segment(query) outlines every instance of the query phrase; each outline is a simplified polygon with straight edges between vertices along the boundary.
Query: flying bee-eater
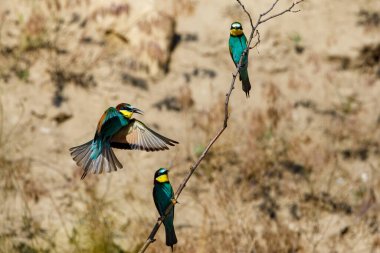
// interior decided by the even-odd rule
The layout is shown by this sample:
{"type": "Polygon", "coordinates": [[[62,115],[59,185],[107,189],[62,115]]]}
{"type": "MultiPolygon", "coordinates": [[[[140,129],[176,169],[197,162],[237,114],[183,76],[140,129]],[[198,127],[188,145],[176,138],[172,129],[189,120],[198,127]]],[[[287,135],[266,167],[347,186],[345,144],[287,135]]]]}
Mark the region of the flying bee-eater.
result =
{"type": "MultiPolygon", "coordinates": [[[[240,60],[241,56],[243,52],[247,47],[247,40],[244,34],[242,25],[238,22],[232,22],[230,29],[229,48],[230,54],[236,67],[240,60]]],[[[242,61],[240,69],[239,68],[240,79],[242,83],[242,88],[248,98],[251,87],[248,74],[248,52],[246,53],[242,61]]]]}
{"type": "Polygon", "coordinates": [[[177,240],[175,232],[173,223],[174,219],[174,205],[177,203],[174,197],[174,193],[168,177],[168,170],[164,168],[159,168],[161,169],[157,170],[154,176],[154,181],[153,196],[154,202],[159,213],[162,218],[165,214],[166,210],[171,203],[173,203],[173,206],[167,216],[163,221],[165,227],[166,241],[166,245],[171,247],[173,252],[173,245],[177,243],[177,240]]]}
{"type": "Polygon", "coordinates": [[[76,164],[83,169],[83,173],[81,179],[85,178],[88,172],[92,172],[97,175],[104,171],[108,172],[115,171],[123,167],[113,152],[112,148],[135,150],[156,151],[169,149],[168,146],[175,146],[178,142],[163,136],[152,130],[139,120],[132,118],[133,113],[144,114],[141,110],[126,103],[121,103],[115,107],[108,108],[103,114],[99,120],[93,140],[78,146],[70,148],[71,155],[76,164]]]}

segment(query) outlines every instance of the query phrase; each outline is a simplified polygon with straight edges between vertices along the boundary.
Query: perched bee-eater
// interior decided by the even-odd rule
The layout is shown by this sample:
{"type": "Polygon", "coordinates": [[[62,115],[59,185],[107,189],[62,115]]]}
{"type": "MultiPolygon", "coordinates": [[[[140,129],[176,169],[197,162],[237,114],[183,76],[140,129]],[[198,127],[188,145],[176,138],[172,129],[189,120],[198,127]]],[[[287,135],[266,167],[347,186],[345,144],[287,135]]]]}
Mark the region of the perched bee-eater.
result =
{"type": "Polygon", "coordinates": [[[71,155],[76,164],[83,169],[83,173],[81,179],[84,179],[88,172],[92,172],[97,175],[104,171],[108,172],[115,171],[123,167],[114,154],[112,148],[136,150],[154,151],[165,150],[169,149],[167,145],[172,146],[179,143],[157,133],[138,120],[132,118],[133,113],[144,114],[141,110],[136,108],[129,104],[125,103],[121,103],[115,107],[108,108],[101,117],[98,123],[94,138],[90,141],[79,146],[70,148],[71,155]]]}
{"type": "MultiPolygon", "coordinates": [[[[236,67],[238,65],[241,56],[243,52],[247,47],[247,40],[244,34],[242,26],[239,22],[232,22],[230,29],[229,48],[230,54],[236,67]]],[[[248,52],[244,57],[239,71],[240,75],[240,79],[242,83],[242,88],[248,98],[251,86],[248,75],[248,52]]]]}
{"type": "MultiPolygon", "coordinates": [[[[164,168],[161,168],[155,172],[154,179],[153,198],[157,209],[161,217],[165,216],[165,212],[171,202],[175,205],[177,203],[174,197],[174,193],[168,177],[168,170],[164,168]]],[[[173,252],[173,245],[177,243],[177,240],[175,232],[173,223],[174,219],[174,205],[165,220],[163,222],[165,227],[166,239],[166,245],[171,247],[173,252]]]]}

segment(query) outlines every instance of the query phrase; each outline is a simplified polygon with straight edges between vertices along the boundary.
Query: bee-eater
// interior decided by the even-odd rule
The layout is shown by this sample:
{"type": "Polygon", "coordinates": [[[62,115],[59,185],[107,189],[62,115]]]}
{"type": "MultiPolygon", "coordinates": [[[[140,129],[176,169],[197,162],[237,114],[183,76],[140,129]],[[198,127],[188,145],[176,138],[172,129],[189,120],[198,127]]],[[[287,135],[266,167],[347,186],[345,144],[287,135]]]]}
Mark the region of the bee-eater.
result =
{"type": "Polygon", "coordinates": [[[174,146],[177,142],[161,135],[149,128],[139,120],[132,118],[133,113],[144,114],[141,110],[126,103],[121,103],[115,107],[108,108],[101,117],[98,123],[94,138],[90,141],[79,146],[70,148],[71,155],[76,164],[83,169],[83,173],[80,179],[84,179],[88,172],[92,172],[97,175],[104,171],[108,172],[115,171],[123,167],[114,154],[112,148],[136,150],[154,151],[165,150],[169,149],[167,145],[174,146]]]}
{"type": "MultiPolygon", "coordinates": [[[[247,47],[247,40],[244,34],[242,26],[239,22],[232,22],[230,29],[229,48],[230,54],[236,67],[238,65],[241,56],[243,52],[247,47]]],[[[251,86],[248,75],[248,52],[244,57],[239,71],[240,75],[240,79],[242,83],[242,88],[248,98],[251,86]]]]}
{"type": "MultiPolygon", "coordinates": [[[[168,170],[164,168],[161,168],[155,172],[154,179],[153,198],[157,209],[161,217],[165,216],[165,212],[171,202],[175,205],[176,201],[174,198],[174,193],[168,177],[168,170]]],[[[175,232],[173,223],[174,219],[174,205],[165,220],[163,222],[165,227],[166,239],[166,245],[171,247],[173,252],[173,245],[177,243],[177,240],[175,232]]]]}

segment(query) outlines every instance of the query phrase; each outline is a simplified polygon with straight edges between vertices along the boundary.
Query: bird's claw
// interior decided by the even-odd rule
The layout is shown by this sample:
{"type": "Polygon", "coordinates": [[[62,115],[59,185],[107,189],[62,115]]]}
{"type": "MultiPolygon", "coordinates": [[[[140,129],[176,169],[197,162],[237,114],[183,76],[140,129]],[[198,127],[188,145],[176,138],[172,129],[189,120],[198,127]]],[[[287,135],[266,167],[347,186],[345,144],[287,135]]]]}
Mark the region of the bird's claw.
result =
{"type": "Polygon", "coordinates": [[[177,204],[179,204],[179,202],[174,198],[172,199],[171,200],[171,201],[173,205],[173,206],[177,204]]]}

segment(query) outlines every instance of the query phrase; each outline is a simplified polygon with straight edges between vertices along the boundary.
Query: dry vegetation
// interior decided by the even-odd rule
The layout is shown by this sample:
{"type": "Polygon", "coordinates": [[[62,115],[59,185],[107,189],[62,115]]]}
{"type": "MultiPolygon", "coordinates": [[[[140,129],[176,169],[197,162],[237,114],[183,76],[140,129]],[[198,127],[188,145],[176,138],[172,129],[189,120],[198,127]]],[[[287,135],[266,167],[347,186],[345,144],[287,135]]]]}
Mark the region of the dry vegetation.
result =
{"type": "MultiPolygon", "coordinates": [[[[224,94],[229,84],[233,67],[226,48],[229,23],[238,18],[248,30],[248,21],[234,1],[152,1],[146,4],[123,1],[108,2],[99,0],[31,1],[8,1],[0,6],[0,220],[0,252],[84,252],[136,252],[146,238],[157,216],[151,196],[153,174],[157,167],[173,165],[170,179],[176,188],[192,162],[202,152],[210,138],[220,126],[224,116],[224,94]],[[68,148],[83,142],[92,136],[96,122],[104,109],[121,101],[129,102],[147,112],[142,119],[181,143],[177,149],[163,154],[117,152],[125,168],[121,172],[79,180],[80,174],[69,156],[68,148]]],[[[280,18],[261,28],[261,46],[250,54],[250,78],[254,83],[252,97],[246,101],[238,83],[231,100],[232,112],[229,127],[191,179],[176,210],[175,224],[179,241],[174,252],[380,252],[380,101],[380,7],[378,1],[362,0],[348,4],[338,0],[306,1],[299,14],[280,18]]],[[[168,252],[161,229],[149,252],[168,252]]],[[[267,8],[267,1],[245,2],[254,16],[267,8]]]]}

